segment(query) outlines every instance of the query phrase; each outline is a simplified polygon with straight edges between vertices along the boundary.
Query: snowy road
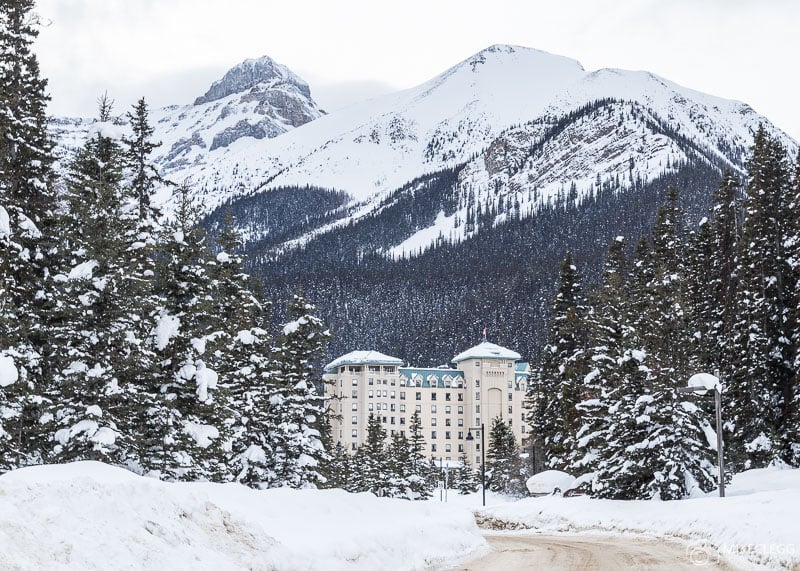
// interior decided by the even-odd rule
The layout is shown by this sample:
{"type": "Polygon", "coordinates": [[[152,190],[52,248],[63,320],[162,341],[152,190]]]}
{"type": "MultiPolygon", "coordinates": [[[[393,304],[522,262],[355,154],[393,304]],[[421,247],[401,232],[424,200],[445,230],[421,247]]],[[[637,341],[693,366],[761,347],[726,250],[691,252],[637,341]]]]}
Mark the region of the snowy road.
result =
{"type": "Polygon", "coordinates": [[[537,569],[597,571],[602,570],[652,570],[675,571],[721,570],[732,571],[737,569],[717,560],[717,555],[676,543],[620,537],[594,536],[544,535],[525,533],[503,533],[484,536],[495,551],[479,559],[452,568],[459,571],[491,571],[501,569],[505,571],[533,570],[537,569]]]}

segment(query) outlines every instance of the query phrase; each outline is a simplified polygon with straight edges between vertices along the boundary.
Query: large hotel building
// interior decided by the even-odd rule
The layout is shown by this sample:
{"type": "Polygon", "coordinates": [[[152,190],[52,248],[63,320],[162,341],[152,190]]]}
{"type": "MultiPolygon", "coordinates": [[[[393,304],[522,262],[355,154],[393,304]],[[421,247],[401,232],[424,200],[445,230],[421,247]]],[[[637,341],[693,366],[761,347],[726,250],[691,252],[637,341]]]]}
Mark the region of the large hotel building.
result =
{"type": "Polygon", "coordinates": [[[325,367],[328,396],[337,397],[330,400],[333,411],[332,436],[347,449],[354,452],[367,436],[367,421],[370,414],[377,415],[390,438],[397,432],[409,436],[411,418],[415,411],[419,412],[428,455],[433,458],[456,461],[464,454],[476,465],[481,462],[480,425],[485,424],[487,446],[492,420],[499,417],[512,428],[519,444],[526,432],[524,401],[530,372],[528,363],[523,361],[518,353],[485,341],[453,357],[452,367],[428,368],[405,367],[402,360],[373,351],[355,351],[337,358],[325,367]],[[468,431],[474,436],[467,441],[468,431]]]}

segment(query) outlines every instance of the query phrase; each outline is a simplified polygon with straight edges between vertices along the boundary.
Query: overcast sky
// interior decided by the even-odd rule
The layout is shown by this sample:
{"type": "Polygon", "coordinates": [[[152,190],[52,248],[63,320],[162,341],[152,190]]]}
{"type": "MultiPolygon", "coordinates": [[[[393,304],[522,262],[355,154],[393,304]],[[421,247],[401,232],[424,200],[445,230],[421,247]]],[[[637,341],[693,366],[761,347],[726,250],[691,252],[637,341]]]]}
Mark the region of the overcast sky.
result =
{"type": "Polygon", "coordinates": [[[536,48],[578,59],[588,71],[606,67],[647,70],[697,90],[746,102],[800,141],[797,59],[800,54],[800,0],[405,0],[401,1],[355,0],[37,0],[44,26],[35,47],[53,99],[50,110],[52,114],[94,116],[97,96],[107,90],[121,112],[142,95],[154,106],[190,103],[229,68],[245,59],[267,55],[291,68],[310,84],[313,98],[327,110],[396,89],[415,86],[491,44],[506,43],[536,48]]]}

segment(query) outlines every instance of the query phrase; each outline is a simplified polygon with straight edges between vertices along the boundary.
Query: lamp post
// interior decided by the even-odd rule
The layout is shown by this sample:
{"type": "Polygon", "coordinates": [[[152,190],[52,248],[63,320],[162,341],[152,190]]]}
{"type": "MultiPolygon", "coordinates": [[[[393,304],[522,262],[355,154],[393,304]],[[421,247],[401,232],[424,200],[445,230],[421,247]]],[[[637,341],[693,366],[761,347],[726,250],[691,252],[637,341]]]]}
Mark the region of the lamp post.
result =
{"type": "Polygon", "coordinates": [[[704,373],[696,374],[690,378],[688,384],[689,386],[677,389],[679,394],[693,394],[704,395],[710,390],[714,390],[716,414],[717,450],[718,462],[718,484],[720,497],[725,497],[724,472],[724,460],[722,430],[721,401],[721,386],[719,382],[719,372],[715,370],[715,375],[704,373]]]}
{"type": "MultiPolygon", "coordinates": [[[[485,438],[484,436],[485,432],[483,422],[480,427],[481,428],[475,427],[476,430],[480,430],[481,438],[481,466],[482,486],[481,484],[482,492],[482,500],[484,508],[486,504],[485,485],[485,438]]],[[[473,441],[474,437],[471,433],[472,428],[468,428],[468,433],[466,437],[466,441],[473,441]]]]}

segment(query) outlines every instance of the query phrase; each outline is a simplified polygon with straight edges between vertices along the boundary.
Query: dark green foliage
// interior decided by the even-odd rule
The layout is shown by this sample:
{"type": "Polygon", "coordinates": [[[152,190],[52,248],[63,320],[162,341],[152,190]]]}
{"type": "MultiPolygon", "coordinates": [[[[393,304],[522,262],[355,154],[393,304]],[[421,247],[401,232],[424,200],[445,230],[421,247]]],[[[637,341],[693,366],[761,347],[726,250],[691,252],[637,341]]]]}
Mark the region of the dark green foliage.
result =
{"type": "Polygon", "coordinates": [[[489,439],[488,449],[486,453],[487,467],[487,485],[490,490],[514,496],[523,496],[526,492],[522,474],[522,464],[518,447],[513,432],[502,418],[494,418],[492,424],[489,439]]]}

